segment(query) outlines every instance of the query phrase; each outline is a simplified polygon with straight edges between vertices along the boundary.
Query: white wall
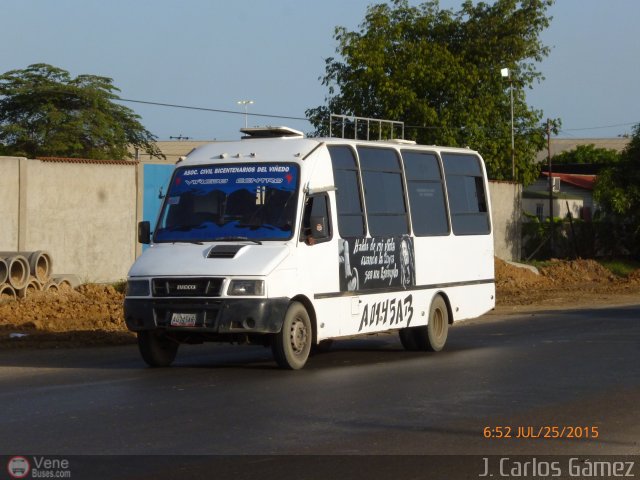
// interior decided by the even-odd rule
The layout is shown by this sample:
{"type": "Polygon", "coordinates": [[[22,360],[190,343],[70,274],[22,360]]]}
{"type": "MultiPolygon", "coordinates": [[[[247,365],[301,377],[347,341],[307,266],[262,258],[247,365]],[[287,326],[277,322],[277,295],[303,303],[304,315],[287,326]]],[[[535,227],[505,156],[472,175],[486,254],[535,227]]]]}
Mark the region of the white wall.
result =
{"type": "Polygon", "coordinates": [[[491,202],[495,255],[504,260],[519,260],[521,255],[522,199],[522,186],[513,182],[495,181],[490,181],[489,186],[491,202]]]}
{"type": "MultiPolygon", "coordinates": [[[[583,203],[583,199],[572,199],[554,198],[553,202],[553,210],[554,218],[563,218],[567,216],[568,211],[567,206],[568,201],[569,209],[573,218],[577,219],[581,218],[583,203]]],[[[532,215],[536,215],[537,207],[538,204],[542,205],[542,218],[545,219],[549,217],[549,200],[542,198],[523,198],[523,210],[532,215]]]]}

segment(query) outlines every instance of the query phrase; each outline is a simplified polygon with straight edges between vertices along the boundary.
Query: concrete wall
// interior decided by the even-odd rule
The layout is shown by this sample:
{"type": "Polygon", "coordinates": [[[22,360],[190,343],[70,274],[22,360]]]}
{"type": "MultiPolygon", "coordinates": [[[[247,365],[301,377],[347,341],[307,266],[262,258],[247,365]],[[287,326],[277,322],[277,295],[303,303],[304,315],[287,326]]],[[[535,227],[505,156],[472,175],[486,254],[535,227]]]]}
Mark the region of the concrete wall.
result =
{"type": "Polygon", "coordinates": [[[509,260],[518,261],[521,256],[522,200],[522,185],[510,182],[489,181],[489,186],[491,202],[494,240],[495,255],[504,260],[509,260]]]}
{"type": "Polygon", "coordinates": [[[0,157],[0,251],[12,251],[17,248],[19,239],[19,232],[20,164],[21,159],[17,157],[0,157]]]}
{"type": "Polygon", "coordinates": [[[54,273],[77,274],[83,281],[100,282],[109,282],[124,278],[135,258],[136,240],[136,164],[131,162],[107,162],[64,160],[54,161],[22,160],[25,166],[17,183],[13,162],[4,157],[0,157],[0,179],[10,178],[6,195],[2,187],[0,195],[13,198],[18,197],[20,202],[9,199],[11,210],[22,214],[4,213],[0,230],[0,250],[19,251],[48,250],[52,255],[54,273]]]}

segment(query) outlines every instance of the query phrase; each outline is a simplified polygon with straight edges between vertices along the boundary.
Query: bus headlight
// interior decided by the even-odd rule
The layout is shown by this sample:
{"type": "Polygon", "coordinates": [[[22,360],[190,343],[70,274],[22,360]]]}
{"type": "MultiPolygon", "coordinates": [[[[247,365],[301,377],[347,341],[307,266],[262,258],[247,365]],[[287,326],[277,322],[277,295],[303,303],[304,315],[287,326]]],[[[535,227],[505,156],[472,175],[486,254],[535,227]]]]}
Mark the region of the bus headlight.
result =
{"type": "Polygon", "coordinates": [[[263,296],[265,291],[265,284],[264,280],[250,280],[240,279],[238,280],[231,280],[231,281],[227,290],[227,295],[232,296],[263,296]]]}
{"type": "Polygon", "coordinates": [[[149,280],[129,280],[127,283],[126,296],[150,296],[150,285],[149,280]]]}

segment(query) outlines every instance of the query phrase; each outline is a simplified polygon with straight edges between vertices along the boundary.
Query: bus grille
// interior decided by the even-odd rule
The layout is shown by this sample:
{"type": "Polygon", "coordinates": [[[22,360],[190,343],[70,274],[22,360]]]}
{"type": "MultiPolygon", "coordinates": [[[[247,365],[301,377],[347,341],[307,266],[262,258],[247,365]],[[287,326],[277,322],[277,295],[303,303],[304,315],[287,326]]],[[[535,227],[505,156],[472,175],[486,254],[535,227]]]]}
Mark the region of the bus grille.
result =
{"type": "Polygon", "coordinates": [[[159,297],[220,297],[223,278],[155,278],[152,281],[153,297],[159,297]]]}

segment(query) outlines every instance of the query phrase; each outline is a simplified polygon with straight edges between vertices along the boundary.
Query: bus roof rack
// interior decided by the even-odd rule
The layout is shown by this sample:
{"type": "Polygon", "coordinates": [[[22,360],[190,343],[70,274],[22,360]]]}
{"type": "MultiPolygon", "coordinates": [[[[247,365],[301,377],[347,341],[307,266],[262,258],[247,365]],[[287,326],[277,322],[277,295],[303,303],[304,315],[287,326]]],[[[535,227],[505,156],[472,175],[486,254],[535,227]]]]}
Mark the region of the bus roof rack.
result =
{"type": "Polygon", "coordinates": [[[330,114],[329,129],[329,137],[344,138],[347,133],[353,134],[353,140],[371,140],[371,134],[377,134],[377,140],[393,140],[395,136],[396,139],[404,139],[404,122],[399,121],[379,119],[336,114],[330,114]],[[339,135],[335,134],[334,125],[339,129],[339,135]],[[398,135],[393,134],[395,130],[399,130],[398,135]],[[359,138],[359,131],[363,134],[359,138]],[[385,138],[382,137],[384,132],[385,138]]]}
{"type": "Polygon", "coordinates": [[[241,139],[268,138],[278,138],[285,137],[304,138],[304,133],[300,131],[284,126],[266,126],[264,127],[250,127],[241,128],[240,130],[244,135],[241,139]]]}

